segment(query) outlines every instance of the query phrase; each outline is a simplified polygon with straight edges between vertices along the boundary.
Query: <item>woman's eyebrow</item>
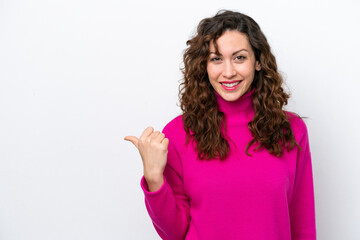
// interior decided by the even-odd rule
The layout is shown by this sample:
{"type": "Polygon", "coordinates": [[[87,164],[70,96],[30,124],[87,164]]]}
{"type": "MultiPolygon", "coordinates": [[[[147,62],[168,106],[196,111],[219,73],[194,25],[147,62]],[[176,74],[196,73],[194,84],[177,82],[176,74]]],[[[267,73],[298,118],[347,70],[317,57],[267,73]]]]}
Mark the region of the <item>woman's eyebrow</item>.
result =
{"type": "MultiPolygon", "coordinates": [[[[248,50],[246,49],[243,49],[236,51],[233,53],[232,54],[233,57],[235,55],[242,51],[244,51],[248,52],[248,50]]],[[[210,54],[214,54],[218,55],[216,52],[210,52],[210,54]]],[[[219,56],[223,56],[221,55],[223,54],[219,53],[219,56]]]]}

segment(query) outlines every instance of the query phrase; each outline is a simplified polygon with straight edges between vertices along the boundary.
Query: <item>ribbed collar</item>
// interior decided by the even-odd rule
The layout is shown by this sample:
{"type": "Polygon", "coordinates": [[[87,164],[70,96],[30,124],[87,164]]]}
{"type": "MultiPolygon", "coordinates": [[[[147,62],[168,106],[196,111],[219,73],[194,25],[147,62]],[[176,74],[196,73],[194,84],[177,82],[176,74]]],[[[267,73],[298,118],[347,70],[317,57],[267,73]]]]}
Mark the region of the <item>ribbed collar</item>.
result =
{"type": "Polygon", "coordinates": [[[254,88],[253,88],[238,99],[234,101],[227,101],[225,100],[214,90],[217,99],[218,107],[219,110],[224,113],[227,124],[241,124],[245,123],[246,124],[251,121],[254,115],[254,106],[252,100],[252,96],[255,90],[254,88]]]}

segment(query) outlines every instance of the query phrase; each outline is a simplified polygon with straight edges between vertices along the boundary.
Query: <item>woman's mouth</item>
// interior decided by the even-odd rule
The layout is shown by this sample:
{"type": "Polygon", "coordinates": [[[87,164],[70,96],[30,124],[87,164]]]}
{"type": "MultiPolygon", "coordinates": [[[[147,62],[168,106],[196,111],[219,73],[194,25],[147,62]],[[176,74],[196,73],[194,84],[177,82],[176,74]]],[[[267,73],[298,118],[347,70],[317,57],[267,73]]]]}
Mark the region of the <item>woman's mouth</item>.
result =
{"type": "Polygon", "coordinates": [[[234,90],[239,86],[242,81],[232,81],[231,83],[229,82],[220,82],[221,85],[225,90],[230,91],[234,90]]]}

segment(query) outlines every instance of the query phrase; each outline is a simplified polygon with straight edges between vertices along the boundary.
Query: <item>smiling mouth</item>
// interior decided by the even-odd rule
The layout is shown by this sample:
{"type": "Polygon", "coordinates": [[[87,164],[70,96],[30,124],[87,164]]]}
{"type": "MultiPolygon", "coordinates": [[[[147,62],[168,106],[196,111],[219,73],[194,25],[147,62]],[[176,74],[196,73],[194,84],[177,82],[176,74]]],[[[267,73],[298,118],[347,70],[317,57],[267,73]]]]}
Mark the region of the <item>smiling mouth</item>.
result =
{"type": "Polygon", "coordinates": [[[237,85],[241,82],[241,80],[239,81],[225,82],[221,82],[219,83],[227,87],[233,87],[237,85]]]}

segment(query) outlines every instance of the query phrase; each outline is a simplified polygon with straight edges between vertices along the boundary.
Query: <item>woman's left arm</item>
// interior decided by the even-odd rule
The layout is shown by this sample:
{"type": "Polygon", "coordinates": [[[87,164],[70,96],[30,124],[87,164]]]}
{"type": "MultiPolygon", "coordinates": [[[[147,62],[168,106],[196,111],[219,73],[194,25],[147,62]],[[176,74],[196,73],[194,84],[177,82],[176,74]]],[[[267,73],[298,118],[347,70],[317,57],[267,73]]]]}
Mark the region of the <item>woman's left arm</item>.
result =
{"type": "Polygon", "coordinates": [[[299,144],[302,149],[298,151],[294,187],[289,207],[290,214],[291,234],[291,240],[315,240],[316,238],[315,204],[314,201],[314,193],[313,176],[312,165],[307,128],[302,119],[300,119],[299,128],[303,134],[299,144]]]}

